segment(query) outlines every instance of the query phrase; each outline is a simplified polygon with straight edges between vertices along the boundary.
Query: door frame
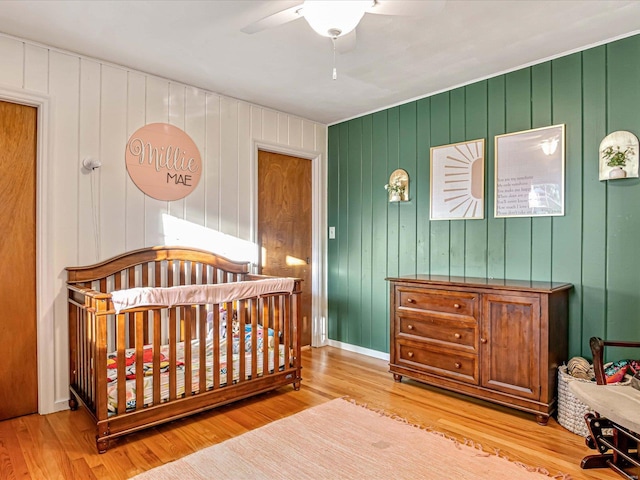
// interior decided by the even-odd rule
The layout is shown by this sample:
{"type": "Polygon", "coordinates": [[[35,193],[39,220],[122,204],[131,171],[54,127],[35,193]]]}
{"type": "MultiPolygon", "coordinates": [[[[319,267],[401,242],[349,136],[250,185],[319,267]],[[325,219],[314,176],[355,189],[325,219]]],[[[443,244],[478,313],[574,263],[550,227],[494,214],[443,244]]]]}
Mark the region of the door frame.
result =
{"type": "Polygon", "coordinates": [[[52,269],[53,259],[53,241],[51,221],[53,215],[52,186],[50,171],[50,152],[49,133],[51,108],[49,97],[37,93],[0,87],[0,100],[13,103],[37,108],[36,183],[36,306],[38,393],[38,414],[46,414],[67,408],[66,401],[56,406],[54,376],[55,354],[54,347],[55,329],[54,306],[55,299],[52,269]]]}
{"type": "MultiPolygon", "coordinates": [[[[325,237],[326,225],[324,185],[326,177],[326,163],[321,152],[301,149],[271,143],[255,139],[252,151],[251,173],[251,240],[255,245],[259,245],[258,232],[258,154],[259,150],[311,160],[312,182],[312,254],[311,269],[312,287],[311,296],[312,300],[311,311],[311,347],[319,347],[327,344],[327,327],[326,274],[326,246],[325,237]]],[[[254,265],[256,272],[258,266],[254,265]]]]}

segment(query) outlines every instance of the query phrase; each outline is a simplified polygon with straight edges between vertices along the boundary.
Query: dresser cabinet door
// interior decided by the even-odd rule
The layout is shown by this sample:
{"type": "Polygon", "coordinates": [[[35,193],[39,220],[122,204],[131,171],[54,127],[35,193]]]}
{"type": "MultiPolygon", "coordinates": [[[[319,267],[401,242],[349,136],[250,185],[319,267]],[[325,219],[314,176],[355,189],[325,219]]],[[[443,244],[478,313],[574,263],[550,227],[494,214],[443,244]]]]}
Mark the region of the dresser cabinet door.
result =
{"type": "Polygon", "coordinates": [[[481,384],[490,389],[534,400],[540,399],[540,337],[541,313],[539,296],[519,296],[492,294],[483,294],[483,313],[480,343],[481,359],[481,384]]]}

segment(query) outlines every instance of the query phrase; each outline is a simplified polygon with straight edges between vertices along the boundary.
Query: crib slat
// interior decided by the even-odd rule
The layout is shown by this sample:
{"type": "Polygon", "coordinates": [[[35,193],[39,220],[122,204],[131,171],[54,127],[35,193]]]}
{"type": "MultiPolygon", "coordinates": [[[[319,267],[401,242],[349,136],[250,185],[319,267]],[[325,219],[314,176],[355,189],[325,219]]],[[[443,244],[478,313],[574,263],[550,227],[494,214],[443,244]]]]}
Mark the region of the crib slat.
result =
{"type": "Polygon", "coordinates": [[[80,389],[86,396],[86,378],[85,376],[86,360],[84,353],[85,335],[85,326],[87,310],[83,309],[78,317],[77,332],[76,355],[78,359],[77,374],[77,382],[80,389]]]}
{"type": "Polygon", "coordinates": [[[119,415],[126,411],[126,360],[125,356],[126,340],[126,319],[124,314],[117,314],[117,341],[116,345],[117,365],[117,411],[119,415]]]}
{"type": "MultiPolygon", "coordinates": [[[[135,339],[133,335],[136,330],[135,320],[133,314],[126,314],[128,319],[128,327],[129,337],[128,348],[135,348],[135,339]]],[[[127,288],[135,288],[135,267],[131,267],[126,270],[127,274],[127,288]]]]}
{"type": "Polygon", "coordinates": [[[282,295],[275,295],[273,298],[274,302],[273,321],[273,331],[274,329],[273,338],[273,360],[274,364],[273,371],[274,374],[279,371],[279,349],[280,329],[282,325],[282,317],[283,313],[282,304],[282,295]]]}
{"type": "Polygon", "coordinates": [[[293,347],[293,353],[296,365],[300,365],[301,359],[301,346],[300,342],[301,340],[300,335],[301,335],[299,322],[300,318],[299,304],[300,300],[299,283],[296,283],[295,291],[291,296],[291,301],[292,305],[291,312],[292,323],[293,323],[292,329],[293,347]]]}
{"type": "MultiPolygon", "coordinates": [[[[141,286],[149,286],[148,276],[149,277],[149,262],[145,262],[141,264],[141,286]]],[[[147,345],[150,343],[150,329],[149,322],[151,321],[148,315],[145,321],[144,338],[144,344],[147,345]]]]}
{"type": "Polygon", "coordinates": [[[192,309],[191,307],[180,307],[182,322],[184,326],[184,338],[183,342],[184,350],[185,378],[184,382],[185,386],[185,397],[190,397],[192,394],[192,377],[193,373],[191,339],[191,331],[192,309]]]}
{"type": "Polygon", "coordinates": [[[181,260],[179,262],[179,285],[186,285],[185,261],[181,260]]]}
{"type": "Polygon", "coordinates": [[[197,322],[198,318],[194,311],[194,313],[190,319],[190,331],[191,333],[189,339],[193,340],[197,338],[197,322]]]}
{"type": "Polygon", "coordinates": [[[169,360],[170,364],[169,373],[169,400],[171,401],[177,399],[177,359],[176,348],[178,340],[177,335],[176,307],[169,308],[169,333],[168,337],[169,347],[169,360]]]}
{"type": "Polygon", "coordinates": [[[149,285],[148,278],[149,268],[149,264],[150,263],[146,262],[141,265],[141,285],[143,286],[147,286],[149,285]]]}
{"type": "Polygon", "coordinates": [[[99,369],[92,369],[90,375],[94,378],[91,382],[92,387],[90,391],[91,398],[95,399],[95,409],[98,420],[106,420],[107,416],[107,381],[105,365],[106,365],[107,331],[107,317],[103,315],[98,316],[97,313],[106,311],[106,301],[100,299],[95,312],[89,315],[89,322],[91,331],[90,336],[90,341],[91,357],[95,365],[99,365],[103,367],[99,369]]]}
{"type": "Polygon", "coordinates": [[[153,311],[153,405],[159,405],[161,397],[160,392],[161,379],[160,362],[161,318],[161,312],[157,309],[153,311]]]}
{"type": "Polygon", "coordinates": [[[83,355],[85,364],[84,377],[84,382],[88,398],[90,401],[93,409],[94,405],[93,385],[91,375],[91,370],[89,362],[92,360],[91,355],[91,347],[90,337],[91,333],[90,324],[92,313],[89,312],[85,317],[85,321],[83,325],[83,355]]]}
{"type": "Polygon", "coordinates": [[[290,359],[291,337],[291,324],[292,320],[290,306],[290,296],[283,296],[284,310],[284,314],[283,335],[284,355],[284,368],[287,369],[291,367],[290,359]]]}
{"type": "MultiPolygon", "coordinates": [[[[227,313],[226,332],[226,351],[227,367],[226,386],[229,386],[233,384],[234,375],[233,366],[233,344],[234,340],[233,335],[233,327],[234,305],[233,301],[226,304],[227,313]]],[[[239,333],[240,337],[244,335],[242,328],[239,333]]]]}
{"type": "Polygon", "coordinates": [[[245,326],[247,321],[246,314],[246,309],[247,305],[245,300],[238,300],[238,321],[240,330],[239,341],[239,367],[238,382],[244,382],[246,379],[246,341],[245,326]]]}
{"type": "MultiPolygon", "coordinates": [[[[97,355],[97,347],[104,351],[106,357],[106,341],[107,337],[105,317],[103,317],[98,321],[94,312],[88,315],[88,322],[87,327],[89,333],[87,339],[90,358],[95,362],[99,362],[97,355]]],[[[88,369],[89,381],[89,397],[96,400],[96,404],[99,418],[102,407],[99,403],[97,397],[97,391],[102,392],[102,387],[106,393],[106,385],[103,386],[101,380],[106,373],[102,371],[96,371],[90,368],[88,369]]],[[[103,413],[106,417],[106,404],[103,413]]],[[[106,364],[106,358],[104,362],[98,364],[106,364]]]]}
{"type": "Polygon", "coordinates": [[[220,389],[220,374],[221,376],[220,367],[221,367],[220,362],[220,304],[214,304],[213,307],[213,347],[213,386],[214,390],[220,389]]]}
{"type": "Polygon", "coordinates": [[[198,334],[199,340],[199,363],[200,367],[199,372],[199,393],[204,393],[206,390],[206,359],[207,334],[206,331],[206,309],[204,305],[201,305],[197,307],[198,309],[198,322],[199,330],[198,334]]]}
{"type": "Polygon", "coordinates": [[[251,326],[252,324],[251,333],[251,378],[253,379],[257,378],[257,367],[258,363],[257,344],[257,337],[258,315],[258,302],[255,298],[250,300],[251,304],[251,326]]]}
{"type": "Polygon", "coordinates": [[[83,374],[83,382],[85,387],[85,391],[93,409],[94,406],[94,401],[90,371],[90,366],[89,362],[92,360],[90,356],[90,338],[89,340],[90,330],[89,326],[90,324],[91,313],[87,311],[82,327],[82,349],[83,361],[85,366],[83,374]]]}
{"type": "Polygon", "coordinates": [[[174,286],[174,261],[168,259],[167,264],[167,286],[174,286]]]}
{"type": "Polygon", "coordinates": [[[162,274],[161,263],[160,261],[156,261],[155,263],[154,261],[154,271],[155,275],[154,280],[154,287],[158,287],[162,286],[162,274]]]}
{"type": "MultiPolygon", "coordinates": [[[[95,314],[90,312],[86,317],[85,332],[85,354],[86,358],[95,361],[95,352],[94,348],[95,342],[95,333],[93,319],[95,318],[95,314]]],[[[92,400],[92,404],[95,405],[94,401],[96,400],[95,395],[95,379],[90,364],[89,364],[86,370],[87,381],[87,389],[89,398],[92,400]]]]}
{"type": "Polygon", "coordinates": [[[136,312],[133,316],[135,327],[135,347],[136,351],[135,355],[136,373],[136,410],[140,410],[144,408],[144,341],[144,326],[143,321],[145,312],[136,312]]]}
{"type": "Polygon", "coordinates": [[[263,353],[262,351],[263,362],[262,375],[265,376],[269,373],[269,365],[268,361],[269,357],[268,340],[268,329],[270,324],[269,317],[269,303],[273,297],[260,297],[261,308],[260,309],[261,314],[260,322],[262,326],[263,342],[263,353]]]}

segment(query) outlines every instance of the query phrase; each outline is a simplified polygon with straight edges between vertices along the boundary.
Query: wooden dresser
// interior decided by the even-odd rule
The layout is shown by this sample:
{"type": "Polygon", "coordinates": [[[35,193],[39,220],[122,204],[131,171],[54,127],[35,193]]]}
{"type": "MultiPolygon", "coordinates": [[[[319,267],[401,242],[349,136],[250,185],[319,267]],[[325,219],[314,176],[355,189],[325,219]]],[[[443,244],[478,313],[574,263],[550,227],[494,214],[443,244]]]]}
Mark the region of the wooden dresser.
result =
{"type": "Polygon", "coordinates": [[[427,275],[412,275],[389,278],[391,294],[390,303],[390,371],[398,382],[405,376],[429,384],[518,409],[535,414],[537,422],[544,425],[555,409],[557,367],[567,360],[567,330],[568,296],[572,284],[470,278],[427,275]]]}

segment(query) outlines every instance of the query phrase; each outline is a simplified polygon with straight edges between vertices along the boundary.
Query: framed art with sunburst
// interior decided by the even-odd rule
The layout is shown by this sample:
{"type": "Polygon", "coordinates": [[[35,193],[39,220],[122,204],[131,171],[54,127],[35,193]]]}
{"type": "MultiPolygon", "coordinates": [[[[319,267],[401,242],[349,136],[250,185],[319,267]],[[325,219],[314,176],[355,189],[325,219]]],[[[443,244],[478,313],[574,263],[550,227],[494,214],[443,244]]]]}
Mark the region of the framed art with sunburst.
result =
{"type": "Polygon", "coordinates": [[[430,220],[484,219],[484,161],[485,143],[483,139],[469,141],[434,147],[430,151],[430,170],[431,174],[430,187],[431,194],[430,215],[430,220]]]}

